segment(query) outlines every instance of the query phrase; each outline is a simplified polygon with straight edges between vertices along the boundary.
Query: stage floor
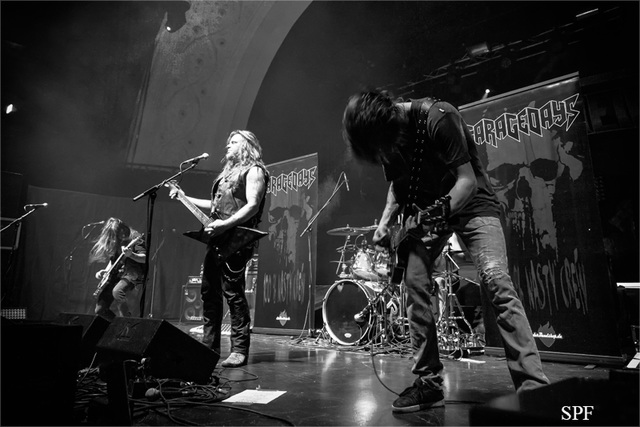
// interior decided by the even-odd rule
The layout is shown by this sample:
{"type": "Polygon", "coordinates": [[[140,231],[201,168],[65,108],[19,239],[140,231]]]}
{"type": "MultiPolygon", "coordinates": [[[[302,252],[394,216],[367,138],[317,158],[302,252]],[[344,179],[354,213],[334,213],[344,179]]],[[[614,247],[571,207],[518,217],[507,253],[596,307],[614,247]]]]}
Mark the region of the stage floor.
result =
{"type": "MultiPolygon", "coordinates": [[[[464,426],[470,425],[470,410],[483,405],[500,396],[515,395],[504,358],[480,354],[461,359],[444,358],[444,369],[446,406],[408,414],[394,414],[391,409],[391,403],[415,378],[410,372],[411,361],[406,352],[372,355],[369,350],[344,347],[332,347],[330,342],[321,338],[309,338],[274,335],[253,334],[249,364],[241,368],[227,369],[217,366],[214,373],[220,382],[218,387],[210,387],[211,398],[203,398],[202,391],[191,397],[144,403],[144,399],[134,403],[132,424],[149,426],[170,425],[294,425],[298,426],[331,425],[395,426],[400,425],[431,425],[464,426]],[[274,399],[265,403],[226,403],[225,398],[242,398],[246,393],[249,402],[259,399],[274,399]]],[[[544,363],[545,372],[553,384],[572,378],[600,381],[609,378],[611,367],[577,365],[565,363],[544,363]]],[[[229,353],[229,339],[227,335],[223,338],[222,361],[229,353]]],[[[174,324],[187,333],[196,325],[174,324]]],[[[558,426],[562,423],[558,412],[558,426]]]]}

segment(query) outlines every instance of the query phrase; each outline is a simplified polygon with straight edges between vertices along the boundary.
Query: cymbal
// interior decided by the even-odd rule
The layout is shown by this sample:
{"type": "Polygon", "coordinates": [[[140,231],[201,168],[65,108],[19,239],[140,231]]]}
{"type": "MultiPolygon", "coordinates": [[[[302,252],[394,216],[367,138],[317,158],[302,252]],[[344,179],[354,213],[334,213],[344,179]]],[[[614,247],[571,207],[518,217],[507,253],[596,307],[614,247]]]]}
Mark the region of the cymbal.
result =
{"type": "Polygon", "coordinates": [[[337,236],[352,236],[356,235],[365,234],[371,230],[361,228],[353,227],[342,227],[333,229],[327,231],[327,234],[337,236]]]}
{"type": "Polygon", "coordinates": [[[353,263],[353,260],[346,260],[342,261],[336,260],[338,261],[331,260],[330,263],[340,263],[342,264],[349,265],[353,263]]]}
{"type": "Polygon", "coordinates": [[[356,227],[361,230],[373,231],[377,229],[378,227],[378,225],[369,225],[371,226],[356,227]]]}
{"type": "Polygon", "coordinates": [[[337,248],[336,249],[337,252],[348,251],[352,251],[356,250],[356,246],[352,244],[349,244],[345,246],[341,246],[337,248]]]}

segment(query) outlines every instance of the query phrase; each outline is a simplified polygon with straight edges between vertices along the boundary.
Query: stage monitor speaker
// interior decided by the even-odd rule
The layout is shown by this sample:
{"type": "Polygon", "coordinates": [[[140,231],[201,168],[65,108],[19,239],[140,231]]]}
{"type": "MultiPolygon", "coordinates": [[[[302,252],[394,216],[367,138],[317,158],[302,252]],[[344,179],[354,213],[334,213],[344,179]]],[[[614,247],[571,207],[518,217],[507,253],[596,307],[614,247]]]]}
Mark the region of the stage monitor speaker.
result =
{"type": "Polygon", "coordinates": [[[513,426],[576,425],[611,426],[639,426],[638,404],[639,394],[638,371],[610,371],[609,379],[598,379],[572,378],[535,389],[496,398],[483,405],[472,407],[469,412],[469,421],[471,426],[513,426]]]}
{"type": "Polygon", "coordinates": [[[147,319],[124,317],[117,317],[111,323],[97,344],[98,356],[100,363],[106,363],[133,359],[139,361],[144,358],[149,360],[150,374],[158,378],[172,378],[195,382],[201,384],[207,384],[220,356],[200,342],[166,321],[157,319],[147,319]]]}
{"type": "Polygon", "coordinates": [[[2,374],[1,391],[2,425],[78,425],[73,419],[78,361],[82,332],[80,325],[64,325],[22,320],[18,321],[2,318],[1,346],[2,350],[1,367],[2,374]]]}
{"type": "Polygon", "coordinates": [[[96,315],[77,313],[60,313],[57,319],[56,323],[68,325],[80,325],[82,328],[82,337],[79,363],[79,367],[83,368],[91,366],[96,350],[96,345],[106,330],[110,323],[106,318],[96,315]]]}

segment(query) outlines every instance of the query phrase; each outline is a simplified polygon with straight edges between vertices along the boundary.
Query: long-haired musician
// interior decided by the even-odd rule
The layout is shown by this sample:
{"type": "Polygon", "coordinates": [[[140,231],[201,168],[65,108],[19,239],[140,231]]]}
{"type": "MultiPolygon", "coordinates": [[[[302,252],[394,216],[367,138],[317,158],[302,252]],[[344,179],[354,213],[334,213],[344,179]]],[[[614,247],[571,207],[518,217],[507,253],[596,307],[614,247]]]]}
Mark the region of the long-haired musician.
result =
{"type": "MultiPolygon", "coordinates": [[[[214,220],[205,227],[203,231],[213,238],[237,226],[257,228],[262,214],[269,175],[262,158],[262,148],[257,138],[252,132],[245,130],[233,130],[227,139],[223,170],[214,181],[210,200],[185,196],[190,201],[205,212],[210,212],[214,220]]],[[[221,329],[223,316],[223,294],[228,304],[231,318],[230,355],[221,365],[225,367],[237,367],[245,365],[248,359],[250,343],[250,309],[245,294],[245,270],[247,262],[251,259],[255,246],[251,244],[239,250],[228,258],[219,266],[216,262],[216,248],[211,243],[207,245],[203,266],[201,293],[203,303],[204,331],[203,343],[219,354],[221,343],[221,329]]],[[[173,188],[170,193],[170,198],[175,198],[178,192],[173,188]]]]}
{"type": "Polygon", "coordinates": [[[95,277],[100,281],[99,288],[95,310],[95,314],[100,315],[110,320],[117,316],[131,316],[130,306],[127,301],[133,290],[142,283],[144,272],[144,266],[146,258],[146,250],[144,242],[139,232],[131,228],[119,218],[112,217],[106,220],[96,241],[89,254],[89,262],[108,262],[107,266],[97,272],[95,277]],[[111,309],[111,305],[115,302],[115,313],[111,309]],[[120,261],[116,263],[119,257],[120,261]]]}

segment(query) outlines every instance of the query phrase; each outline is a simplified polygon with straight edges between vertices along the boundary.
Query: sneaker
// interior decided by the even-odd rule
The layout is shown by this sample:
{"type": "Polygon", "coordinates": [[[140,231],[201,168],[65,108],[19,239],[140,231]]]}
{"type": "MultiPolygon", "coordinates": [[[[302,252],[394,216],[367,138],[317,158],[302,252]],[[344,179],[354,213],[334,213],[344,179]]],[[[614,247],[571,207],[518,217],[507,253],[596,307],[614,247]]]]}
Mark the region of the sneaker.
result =
{"type": "Polygon", "coordinates": [[[232,352],[225,361],[224,360],[221,364],[222,367],[238,367],[243,366],[247,364],[247,357],[243,354],[235,352],[232,352]]]}
{"type": "Polygon", "coordinates": [[[444,406],[445,404],[444,394],[442,390],[428,384],[418,377],[411,387],[406,388],[392,404],[392,408],[393,412],[405,412],[403,413],[413,412],[425,409],[444,406]]]}

